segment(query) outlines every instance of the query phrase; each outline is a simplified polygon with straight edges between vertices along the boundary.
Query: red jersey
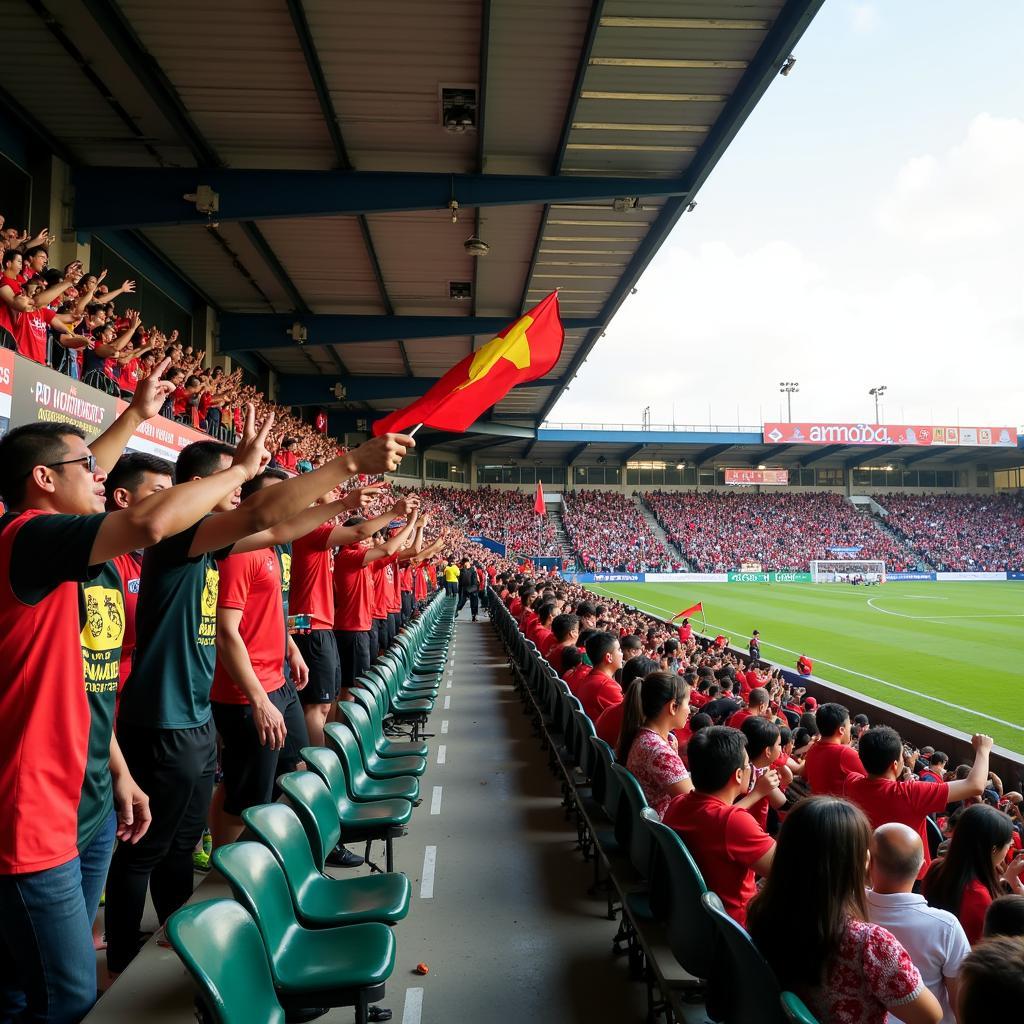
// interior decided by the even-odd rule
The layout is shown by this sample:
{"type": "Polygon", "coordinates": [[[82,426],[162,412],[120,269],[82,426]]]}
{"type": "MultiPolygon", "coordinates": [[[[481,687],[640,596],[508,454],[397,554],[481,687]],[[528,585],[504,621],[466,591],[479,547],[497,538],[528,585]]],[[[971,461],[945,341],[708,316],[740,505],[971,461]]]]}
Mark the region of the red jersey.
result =
{"type": "Polygon", "coordinates": [[[806,756],[804,777],[815,795],[843,796],[845,787],[850,775],[866,775],[865,770],[856,751],[846,744],[819,741],[811,746],[806,756]]]}
{"type": "Polygon", "coordinates": [[[747,907],[756,890],[752,865],[773,848],[774,842],[762,829],[751,814],[737,805],[730,805],[715,796],[694,791],[673,799],[662,819],[682,837],[702,874],[706,887],[720,896],[727,913],[741,925],[745,925],[747,907]]]}
{"type": "Polygon", "coordinates": [[[281,449],[275,454],[274,459],[281,468],[295,472],[297,471],[297,465],[299,458],[297,452],[281,449]]]}
{"type": "Polygon", "coordinates": [[[725,724],[730,728],[740,729],[744,721],[748,718],[753,717],[753,713],[747,708],[742,708],[729,717],[725,724]]]}
{"type": "Polygon", "coordinates": [[[554,635],[551,630],[546,627],[538,627],[535,633],[535,643],[541,655],[545,657],[556,642],[554,635]]]}
{"type": "Polygon", "coordinates": [[[183,387],[179,386],[174,391],[172,400],[173,414],[176,416],[184,416],[188,403],[188,394],[183,387]]]}
{"type": "Polygon", "coordinates": [[[295,615],[304,614],[309,616],[311,629],[333,629],[335,620],[334,553],[329,543],[333,525],[328,521],[304,536],[295,540],[292,545],[291,586],[289,594],[289,613],[295,615]]]}
{"type": "Polygon", "coordinates": [[[578,698],[580,685],[587,679],[593,670],[591,666],[582,662],[562,676],[571,693],[578,698]]]}
{"type": "Polygon", "coordinates": [[[119,556],[112,561],[122,581],[125,615],[124,633],[122,638],[118,692],[122,689],[131,671],[133,653],[136,645],[136,613],[141,581],[141,560],[133,553],[119,556]]]}
{"type": "Polygon", "coordinates": [[[0,519],[0,662],[3,666],[3,683],[0,687],[0,839],[0,876],[42,871],[71,861],[77,854],[78,811],[85,773],[91,721],[80,635],[84,620],[84,597],[79,583],[95,577],[103,566],[90,566],[87,561],[104,516],[55,515],[32,510],[0,519]]]}
{"type": "Polygon", "coordinates": [[[609,744],[613,750],[617,750],[626,703],[624,700],[605,709],[594,724],[597,736],[609,744]]]}
{"type": "Polygon", "coordinates": [[[427,596],[429,587],[428,578],[428,571],[426,567],[422,566],[417,566],[413,575],[413,590],[414,600],[418,602],[427,596]]]}
{"type": "Polygon", "coordinates": [[[597,721],[605,709],[623,701],[624,697],[620,684],[613,677],[597,669],[591,669],[590,675],[579,683],[577,694],[584,711],[593,722],[597,721]]]}
{"type": "Polygon", "coordinates": [[[372,622],[373,585],[371,578],[371,567],[374,563],[364,565],[365,555],[369,549],[357,544],[341,548],[334,558],[334,601],[335,605],[334,626],[335,630],[356,631],[365,631],[370,629],[372,622]]]}
{"type": "Polygon", "coordinates": [[[20,354],[41,364],[47,364],[47,329],[56,314],[49,307],[21,313],[13,331],[17,350],[20,354]]]}
{"type": "Polygon", "coordinates": [[[917,831],[922,841],[924,860],[918,877],[923,878],[931,862],[925,819],[928,814],[944,810],[948,802],[949,785],[945,782],[927,784],[851,775],[846,781],[843,795],[862,809],[868,818],[873,829],[890,822],[899,822],[917,831]]]}
{"type": "MultiPolygon", "coordinates": [[[[263,548],[255,551],[230,555],[218,562],[220,577],[217,608],[242,610],[239,632],[247,650],[253,670],[267,694],[284,686],[283,665],[287,640],[282,599],[280,563],[273,549],[263,548]]],[[[228,704],[248,704],[249,700],[237,686],[218,656],[210,697],[211,701],[228,704]]]]}

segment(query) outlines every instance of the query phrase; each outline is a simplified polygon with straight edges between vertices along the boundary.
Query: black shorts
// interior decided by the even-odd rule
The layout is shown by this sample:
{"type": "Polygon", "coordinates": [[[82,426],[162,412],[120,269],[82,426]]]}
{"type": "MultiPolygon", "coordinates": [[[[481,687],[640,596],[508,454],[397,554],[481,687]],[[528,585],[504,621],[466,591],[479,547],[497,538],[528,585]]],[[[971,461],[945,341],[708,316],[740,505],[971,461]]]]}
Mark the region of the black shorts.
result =
{"type": "Polygon", "coordinates": [[[335,634],[340,662],[340,684],[342,688],[351,689],[355,684],[355,680],[366,672],[371,663],[371,631],[336,630],[335,634]]]}
{"type": "Polygon", "coordinates": [[[388,619],[388,643],[390,644],[398,634],[401,627],[401,612],[389,612],[388,619]]]}
{"type": "MultiPolygon", "coordinates": [[[[253,722],[251,704],[240,705],[212,702],[213,718],[222,741],[220,758],[225,790],[224,811],[237,817],[247,808],[271,801],[281,752],[260,743],[259,737],[253,722]]],[[[286,684],[269,694],[270,700],[285,717],[287,726],[293,728],[289,719],[299,707],[291,687],[286,684]]],[[[298,716],[305,730],[304,718],[299,710],[298,716]]]]}
{"type": "MultiPolygon", "coordinates": [[[[299,692],[289,680],[283,689],[282,696],[285,705],[281,708],[286,726],[286,736],[285,743],[279,754],[277,772],[277,776],[296,770],[299,765],[304,763],[301,752],[302,748],[310,745],[309,736],[302,705],[299,698],[299,692]]],[[[281,795],[275,783],[273,798],[275,800],[281,795]]]]}
{"type": "Polygon", "coordinates": [[[309,669],[309,680],[305,688],[297,692],[302,705],[313,704],[330,704],[336,699],[341,681],[341,665],[334,631],[327,629],[316,629],[306,633],[296,633],[292,636],[309,669]]]}
{"type": "Polygon", "coordinates": [[[404,624],[411,618],[414,608],[414,602],[413,591],[401,591],[402,606],[401,619],[404,624]]]}

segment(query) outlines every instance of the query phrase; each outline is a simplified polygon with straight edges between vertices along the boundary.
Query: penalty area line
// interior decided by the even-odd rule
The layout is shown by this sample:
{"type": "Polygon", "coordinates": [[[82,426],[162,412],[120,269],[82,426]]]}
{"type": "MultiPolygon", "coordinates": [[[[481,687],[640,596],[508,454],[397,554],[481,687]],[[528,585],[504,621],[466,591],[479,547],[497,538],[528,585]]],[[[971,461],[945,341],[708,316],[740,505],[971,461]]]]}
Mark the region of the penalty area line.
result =
{"type": "MultiPolygon", "coordinates": [[[[843,666],[814,657],[815,662],[863,679],[878,683],[903,693],[917,697],[1015,730],[1024,733],[1024,726],[954,703],[872,675],[849,669],[843,666]]],[[[670,609],[633,599],[629,599],[626,603],[632,602],[637,606],[669,614],[670,609]]],[[[741,637],[746,635],[709,622],[708,626],[734,637],[741,637]]],[[[803,653],[766,641],[761,645],[795,655],[803,653]]],[[[613,594],[609,595],[617,600],[624,600],[613,594]]]]}

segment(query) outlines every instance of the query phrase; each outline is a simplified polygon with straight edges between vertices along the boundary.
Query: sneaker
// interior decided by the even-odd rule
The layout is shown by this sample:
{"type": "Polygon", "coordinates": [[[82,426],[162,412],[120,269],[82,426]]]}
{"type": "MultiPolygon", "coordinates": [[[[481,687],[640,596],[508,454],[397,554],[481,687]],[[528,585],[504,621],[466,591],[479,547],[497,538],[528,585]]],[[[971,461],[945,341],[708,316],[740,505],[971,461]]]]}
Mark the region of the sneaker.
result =
{"type": "Polygon", "coordinates": [[[212,852],[212,834],[209,828],[205,828],[203,833],[202,840],[202,852],[209,856],[212,852]]]}
{"type": "Polygon", "coordinates": [[[209,871],[211,866],[211,857],[209,853],[204,850],[197,850],[193,852],[192,857],[193,866],[194,870],[205,873],[209,871]]]}
{"type": "Polygon", "coordinates": [[[330,866],[346,868],[354,868],[362,865],[366,862],[363,857],[350,851],[342,844],[338,844],[326,858],[326,864],[330,866]]]}

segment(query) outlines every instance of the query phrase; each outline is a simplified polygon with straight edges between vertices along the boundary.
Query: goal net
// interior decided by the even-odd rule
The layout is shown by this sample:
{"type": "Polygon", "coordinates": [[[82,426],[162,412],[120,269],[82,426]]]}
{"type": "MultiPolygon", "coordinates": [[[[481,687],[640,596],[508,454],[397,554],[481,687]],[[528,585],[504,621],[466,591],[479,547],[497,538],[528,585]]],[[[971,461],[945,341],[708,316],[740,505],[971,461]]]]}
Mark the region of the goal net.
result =
{"type": "Polygon", "coordinates": [[[864,560],[844,559],[842,560],[815,560],[810,562],[810,570],[813,583],[851,583],[874,584],[886,582],[886,570],[884,560],[864,560]]]}

